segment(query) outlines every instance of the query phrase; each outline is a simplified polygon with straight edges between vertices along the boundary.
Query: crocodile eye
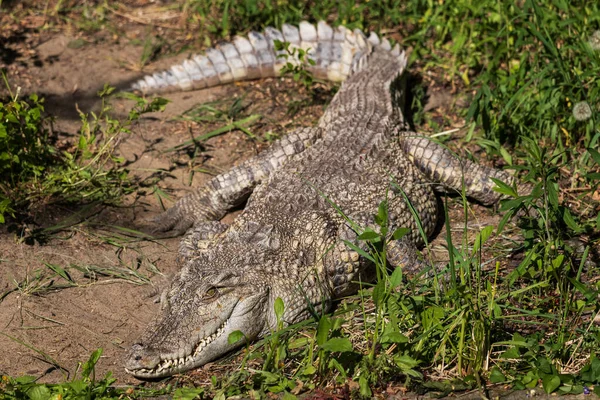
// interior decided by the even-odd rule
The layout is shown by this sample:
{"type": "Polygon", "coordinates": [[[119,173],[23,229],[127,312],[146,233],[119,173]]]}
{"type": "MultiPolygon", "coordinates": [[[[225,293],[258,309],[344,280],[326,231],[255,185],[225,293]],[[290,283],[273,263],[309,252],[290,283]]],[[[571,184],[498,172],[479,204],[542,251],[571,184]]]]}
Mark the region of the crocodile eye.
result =
{"type": "Polygon", "coordinates": [[[204,300],[210,299],[214,297],[218,294],[218,292],[217,288],[213,287],[211,287],[204,293],[203,298],[204,300]]]}

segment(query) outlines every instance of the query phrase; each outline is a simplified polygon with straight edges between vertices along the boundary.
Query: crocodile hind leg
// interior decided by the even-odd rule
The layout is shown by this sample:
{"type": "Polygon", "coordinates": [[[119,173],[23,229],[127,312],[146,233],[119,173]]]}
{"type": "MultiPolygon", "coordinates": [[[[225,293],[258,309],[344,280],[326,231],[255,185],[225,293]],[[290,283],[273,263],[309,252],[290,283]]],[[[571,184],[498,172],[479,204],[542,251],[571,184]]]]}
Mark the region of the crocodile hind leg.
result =
{"type": "MultiPolygon", "coordinates": [[[[356,200],[337,205],[344,211],[346,222],[342,223],[337,234],[338,241],[326,261],[326,268],[335,296],[343,296],[355,289],[353,282],[359,278],[364,279],[374,278],[374,270],[364,258],[359,256],[358,252],[345,244],[350,243],[368,253],[370,248],[367,242],[356,239],[365,227],[377,232],[381,231],[375,219],[381,201],[385,201],[387,212],[386,226],[388,233],[386,241],[389,246],[386,259],[390,266],[403,268],[408,274],[415,275],[428,266],[418,258],[418,247],[424,244],[422,232],[426,237],[432,234],[437,220],[437,200],[430,182],[404,155],[397,157],[393,150],[387,149],[376,158],[368,158],[364,163],[370,163],[362,172],[364,180],[371,182],[370,186],[358,185],[347,185],[344,189],[350,192],[348,196],[356,200]],[[399,240],[392,240],[392,233],[399,227],[410,229],[407,235],[399,240]],[[368,191],[368,187],[377,189],[368,191]]],[[[399,145],[396,150],[401,151],[399,145]]]]}
{"type": "MultiPolygon", "coordinates": [[[[400,136],[399,145],[403,152],[421,171],[426,177],[437,184],[441,185],[441,190],[461,192],[463,187],[467,196],[487,205],[494,204],[503,196],[493,190],[495,184],[491,178],[499,180],[511,185],[515,182],[515,178],[510,173],[490,167],[476,164],[468,160],[460,159],[449,150],[425,137],[407,131],[400,136]]],[[[526,185],[519,185],[519,191],[528,191],[531,189],[526,185]]]]}
{"type": "Polygon", "coordinates": [[[397,180],[393,180],[388,201],[388,221],[390,237],[397,228],[407,228],[411,230],[398,240],[388,237],[386,253],[386,258],[389,265],[396,268],[402,268],[405,273],[414,276],[429,268],[429,264],[420,259],[418,247],[424,245],[424,239],[432,234],[435,227],[437,215],[437,201],[430,184],[423,182],[414,182],[414,191],[410,193],[402,193],[402,188],[397,180]]]}
{"type": "MultiPolygon", "coordinates": [[[[430,270],[429,265],[418,257],[418,247],[424,243],[420,228],[427,237],[431,234],[435,226],[435,217],[437,213],[437,202],[430,186],[425,184],[419,185],[411,179],[410,183],[406,181],[407,177],[405,174],[403,178],[397,179],[402,184],[413,188],[413,192],[405,197],[400,192],[400,188],[392,184],[386,196],[387,200],[388,218],[386,222],[389,234],[386,238],[386,260],[389,266],[396,268],[401,268],[409,275],[414,276],[425,270],[430,270]],[[392,239],[393,232],[400,227],[409,228],[407,235],[397,240],[392,239]],[[418,217],[419,223],[411,213],[407,199],[418,217]]],[[[374,267],[360,256],[358,252],[346,244],[351,243],[364,252],[369,253],[371,249],[367,242],[358,239],[358,234],[365,228],[369,228],[376,232],[381,231],[375,220],[376,208],[371,210],[352,213],[346,216],[350,222],[346,222],[341,225],[338,232],[338,240],[326,261],[326,269],[336,297],[345,295],[355,289],[356,280],[371,281],[375,275],[374,267]]],[[[419,179],[418,174],[412,178],[419,179]]]]}
{"type": "Polygon", "coordinates": [[[395,268],[402,268],[404,272],[410,275],[416,275],[420,273],[424,270],[429,269],[429,265],[424,261],[419,258],[419,252],[415,244],[410,241],[403,238],[398,240],[392,240],[387,243],[386,254],[388,265],[395,268]]]}
{"type": "Polygon", "coordinates": [[[176,235],[182,234],[195,223],[220,219],[232,208],[242,203],[259,183],[284,164],[293,156],[300,153],[313,144],[321,135],[321,130],[317,128],[302,128],[290,133],[276,142],[268,149],[228,171],[213,178],[204,186],[197,191],[181,199],[171,208],[157,217],[153,221],[156,225],[155,231],[172,231],[176,235]]]}

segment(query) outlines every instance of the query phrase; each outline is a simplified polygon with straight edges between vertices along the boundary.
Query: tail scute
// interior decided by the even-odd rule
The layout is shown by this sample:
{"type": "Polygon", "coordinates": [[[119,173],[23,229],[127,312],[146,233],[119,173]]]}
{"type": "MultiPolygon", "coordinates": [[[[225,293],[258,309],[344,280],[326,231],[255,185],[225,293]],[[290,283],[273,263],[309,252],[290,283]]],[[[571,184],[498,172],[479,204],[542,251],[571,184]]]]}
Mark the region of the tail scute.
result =
{"type": "Polygon", "coordinates": [[[291,49],[300,48],[306,51],[309,58],[316,62],[306,67],[317,77],[339,82],[368,65],[368,55],[377,49],[389,52],[400,59],[406,65],[406,56],[397,43],[393,48],[387,39],[380,39],[378,35],[372,32],[367,36],[358,29],[352,31],[342,25],[334,28],[323,21],[318,22],[316,26],[303,20],[297,27],[287,24],[282,25],[281,30],[269,27],[262,33],[251,31],[247,37],[236,36],[231,43],[222,43],[205,51],[205,55],[196,55],[180,64],[172,66],[169,70],[148,75],[132,85],[132,89],[147,93],[157,93],[180,90],[191,90],[215,86],[235,81],[255,79],[265,77],[277,76],[287,61],[297,65],[300,61],[293,57],[284,57],[285,51],[275,49],[275,41],[288,42],[291,49]]]}

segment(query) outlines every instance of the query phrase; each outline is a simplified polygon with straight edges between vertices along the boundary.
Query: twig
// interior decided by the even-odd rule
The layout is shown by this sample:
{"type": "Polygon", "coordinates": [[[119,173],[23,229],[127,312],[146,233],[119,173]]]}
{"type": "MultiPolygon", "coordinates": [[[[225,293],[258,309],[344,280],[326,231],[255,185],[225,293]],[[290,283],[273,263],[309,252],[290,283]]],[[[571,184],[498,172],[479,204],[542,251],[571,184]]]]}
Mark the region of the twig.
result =
{"type": "Polygon", "coordinates": [[[150,21],[146,21],[142,19],[135,17],[131,15],[120,12],[111,8],[107,8],[116,15],[129,20],[136,23],[145,25],[149,25],[161,27],[167,29],[180,31],[182,28],[178,26],[165,25],[151,20],[150,21]]]}

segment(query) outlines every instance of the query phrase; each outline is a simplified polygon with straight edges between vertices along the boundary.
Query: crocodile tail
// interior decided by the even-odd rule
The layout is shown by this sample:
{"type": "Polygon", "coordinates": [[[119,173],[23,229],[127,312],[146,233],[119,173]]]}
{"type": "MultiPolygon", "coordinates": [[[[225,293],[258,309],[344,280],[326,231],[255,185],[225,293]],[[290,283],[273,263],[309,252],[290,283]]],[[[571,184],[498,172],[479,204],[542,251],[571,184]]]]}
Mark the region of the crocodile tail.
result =
{"type": "Polygon", "coordinates": [[[321,20],[316,26],[304,21],[298,27],[284,24],[280,30],[268,26],[263,33],[252,31],[247,38],[238,36],[230,43],[223,43],[207,50],[204,55],[195,55],[179,64],[173,66],[168,70],[148,75],[134,83],[130,89],[147,94],[200,89],[238,81],[278,76],[287,62],[298,64],[299,60],[291,57],[285,58],[286,52],[282,50],[275,50],[275,41],[288,42],[290,46],[307,50],[308,58],[314,60],[314,65],[307,64],[306,68],[317,78],[340,82],[366,65],[368,56],[373,50],[378,49],[389,52],[400,59],[402,63],[406,64],[406,56],[397,44],[393,49],[387,39],[381,39],[372,31],[368,37],[358,29],[352,31],[342,26],[333,28],[321,20]]]}

